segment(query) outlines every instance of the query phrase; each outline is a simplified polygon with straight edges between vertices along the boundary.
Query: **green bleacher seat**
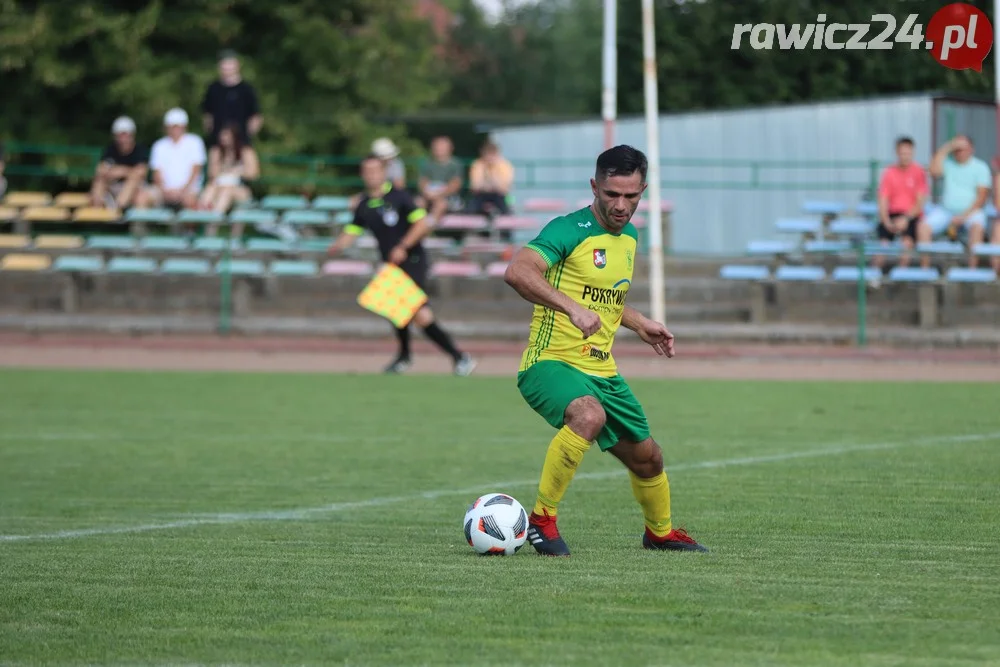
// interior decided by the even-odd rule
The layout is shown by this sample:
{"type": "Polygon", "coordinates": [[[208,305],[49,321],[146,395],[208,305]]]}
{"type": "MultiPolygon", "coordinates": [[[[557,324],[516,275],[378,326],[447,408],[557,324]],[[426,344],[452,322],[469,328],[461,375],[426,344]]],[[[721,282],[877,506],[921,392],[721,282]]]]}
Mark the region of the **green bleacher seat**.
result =
{"type": "Polygon", "coordinates": [[[126,222],[164,223],[168,223],[174,220],[175,216],[172,210],[165,208],[159,208],[141,209],[133,208],[128,210],[124,218],[126,222]]]}
{"type": "Polygon", "coordinates": [[[271,274],[279,276],[312,276],[317,275],[318,271],[317,263],[313,261],[297,260],[276,260],[271,262],[269,267],[271,274]]]}
{"type": "Polygon", "coordinates": [[[156,271],[156,262],[153,258],[137,257],[114,257],[107,263],[107,271],[110,273],[152,273],[156,271]]]}
{"type": "Polygon", "coordinates": [[[262,262],[255,260],[231,260],[227,263],[226,261],[219,261],[215,266],[216,273],[223,273],[228,271],[232,275],[260,275],[264,273],[264,267],[262,262]]]}
{"type": "Polygon", "coordinates": [[[291,225],[328,225],[330,222],[329,216],[323,211],[308,210],[292,210],[285,212],[282,216],[281,223],[291,225]]]}
{"type": "Polygon", "coordinates": [[[229,217],[229,223],[259,224],[274,224],[277,220],[276,212],[267,210],[255,209],[234,210],[229,217]]]}
{"type": "Polygon", "coordinates": [[[325,253],[335,241],[335,238],[321,237],[302,239],[295,245],[299,251],[314,253],[318,252],[325,253]]]}
{"type": "Polygon", "coordinates": [[[161,272],[165,274],[186,275],[203,275],[211,272],[211,265],[208,260],[196,258],[168,258],[163,261],[160,268],[161,272]]]}
{"type": "Polygon", "coordinates": [[[295,250],[295,246],[287,242],[278,239],[268,238],[250,238],[245,245],[248,252],[291,252],[295,250]]]}
{"type": "Polygon", "coordinates": [[[313,210],[328,211],[344,211],[348,210],[350,203],[350,198],[342,196],[319,196],[313,201],[312,206],[313,210]]]}
{"type": "Polygon", "coordinates": [[[86,247],[90,249],[109,250],[133,250],[136,246],[136,239],[130,236],[110,235],[96,235],[88,238],[86,247]]]}
{"type": "Polygon", "coordinates": [[[56,258],[53,264],[53,269],[62,272],[70,272],[91,273],[101,271],[104,267],[104,262],[102,258],[97,256],[87,256],[63,255],[56,258]]]}
{"type": "Polygon", "coordinates": [[[351,224],[353,222],[354,216],[353,212],[349,211],[341,211],[335,215],[334,220],[335,223],[341,225],[351,224]]]}
{"type": "Polygon", "coordinates": [[[294,195],[270,195],[264,197],[260,203],[261,208],[271,210],[282,210],[305,209],[309,207],[309,202],[304,196],[294,195]]]}
{"type": "Polygon", "coordinates": [[[189,243],[186,238],[177,236],[147,236],[139,240],[139,248],[143,250],[162,251],[176,252],[177,251],[184,251],[189,249],[189,243]]]}
{"type": "Polygon", "coordinates": [[[190,224],[218,224],[225,221],[225,215],[216,211],[186,209],[179,212],[176,222],[190,224]]]}
{"type": "Polygon", "coordinates": [[[200,237],[195,239],[193,245],[193,249],[200,252],[222,252],[225,248],[227,241],[229,242],[231,252],[237,252],[243,249],[241,241],[237,239],[230,240],[222,237],[200,237]]]}

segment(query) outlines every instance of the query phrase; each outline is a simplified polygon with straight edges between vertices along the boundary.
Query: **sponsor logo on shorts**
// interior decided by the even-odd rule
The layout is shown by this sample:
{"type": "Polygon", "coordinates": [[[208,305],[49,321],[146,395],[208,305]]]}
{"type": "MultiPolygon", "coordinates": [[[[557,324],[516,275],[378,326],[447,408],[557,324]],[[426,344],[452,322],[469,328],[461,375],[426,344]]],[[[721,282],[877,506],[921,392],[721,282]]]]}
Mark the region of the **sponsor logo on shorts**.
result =
{"type": "Polygon", "coordinates": [[[585,344],[580,352],[585,356],[588,356],[602,361],[606,361],[611,357],[610,353],[598,349],[589,344],[585,344]]]}

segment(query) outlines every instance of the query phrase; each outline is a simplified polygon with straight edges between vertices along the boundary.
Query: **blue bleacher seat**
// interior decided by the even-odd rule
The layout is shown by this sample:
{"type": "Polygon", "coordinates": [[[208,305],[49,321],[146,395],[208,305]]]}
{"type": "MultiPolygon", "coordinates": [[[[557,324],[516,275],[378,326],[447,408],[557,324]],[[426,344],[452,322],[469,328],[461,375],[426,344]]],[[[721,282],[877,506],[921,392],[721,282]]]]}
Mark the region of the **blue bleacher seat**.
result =
{"type": "Polygon", "coordinates": [[[285,212],[282,216],[281,223],[292,225],[326,225],[330,223],[329,217],[325,212],[316,210],[291,210],[285,212]]]}
{"type": "Polygon", "coordinates": [[[752,281],[769,279],[770,275],[769,269],[765,266],[759,265],[725,265],[720,268],[720,277],[724,279],[733,280],[747,280],[752,281]]]}
{"type": "Polygon", "coordinates": [[[880,269],[873,267],[865,267],[861,273],[856,266],[839,266],[833,269],[831,276],[834,281],[841,282],[857,282],[859,274],[863,275],[863,280],[867,282],[876,280],[882,278],[882,273],[880,269]]]}
{"type": "Polygon", "coordinates": [[[961,256],[967,254],[963,244],[957,242],[943,241],[938,242],[918,243],[916,248],[919,253],[953,256],[961,256]]]}
{"type": "Polygon", "coordinates": [[[816,266],[804,266],[784,265],[777,268],[775,275],[776,280],[783,281],[818,281],[823,280],[826,276],[826,272],[822,267],[816,266]]]}
{"type": "Polygon", "coordinates": [[[315,253],[320,252],[325,253],[335,241],[335,238],[321,237],[316,237],[298,240],[296,247],[299,251],[315,253]]]}
{"type": "Polygon", "coordinates": [[[229,260],[228,264],[224,261],[219,261],[216,265],[216,273],[222,273],[228,270],[231,275],[260,275],[264,273],[264,267],[262,262],[254,260],[234,260],[229,260]]]}
{"type": "Polygon", "coordinates": [[[352,223],[354,215],[352,211],[342,211],[337,213],[334,217],[334,223],[341,225],[346,225],[352,223]]]}
{"type": "Polygon", "coordinates": [[[97,256],[85,256],[63,255],[56,258],[53,264],[53,269],[57,271],[74,272],[100,272],[104,267],[104,262],[102,258],[97,256]]]}
{"type": "Polygon", "coordinates": [[[778,232],[787,233],[816,233],[820,232],[822,228],[822,224],[819,220],[803,218],[786,218],[777,220],[775,224],[775,228],[778,232]]]}
{"type": "Polygon", "coordinates": [[[344,211],[349,208],[350,198],[341,196],[319,196],[312,202],[312,209],[323,211],[344,211]]]}
{"type": "Polygon", "coordinates": [[[186,209],[179,212],[176,220],[180,223],[195,224],[205,224],[222,223],[225,219],[225,215],[219,212],[202,210],[192,210],[186,209]]]}
{"type": "Polygon", "coordinates": [[[993,203],[989,202],[983,208],[984,214],[989,218],[993,218],[997,217],[997,209],[993,203]]]}
{"type": "Polygon", "coordinates": [[[167,258],[162,263],[160,269],[162,273],[167,274],[201,275],[208,274],[211,270],[211,266],[208,260],[196,258],[167,258]]]}
{"type": "Polygon", "coordinates": [[[808,200],[802,203],[802,211],[809,214],[822,215],[830,214],[838,215],[844,211],[846,207],[844,203],[832,201],[808,200]]]}
{"type": "Polygon", "coordinates": [[[926,269],[917,267],[897,267],[892,268],[889,274],[889,279],[898,282],[932,282],[939,279],[940,275],[937,269],[931,268],[926,269]]]}
{"type": "Polygon", "coordinates": [[[235,210],[229,215],[229,223],[262,224],[274,224],[277,219],[277,215],[274,211],[255,209],[244,209],[240,210],[235,210]]]}
{"type": "Polygon", "coordinates": [[[875,201],[863,201],[858,203],[854,210],[855,213],[859,216],[864,216],[868,217],[877,215],[878,211],[878,203],[875,201]]]}
{"type": "Polygon", "coordinates": [[[284,210],[303,209],[308,208],[309,204],[308,200],[304,196],[296,195],[268,195],[263,198],[260,203],[261,208],[272,210],[284,210]]]}
{"type": "Polygon", "coordinates": [[[86,247],[91,249],[110,250],[130,250],[134,249],[136,245],[136,241],[133,237],[129,236],[96,235],[88,238],[86,247]]]}
{"type": "Polygon", "coordinates": [[[903,252],[904,248],[900,242],[891,242],[887,244],[883,244],[878,242],[872,241],[864,245],[864,252],[866,256],[873,256],[896,257],[900,256],[903,252]]]}
{"type": "Polygon", "coordinates": [[[290,252],[295,250],[295,246],[288,242],[272,238],[250,238],[245,245],[248,252],[290,252]]]}
{"type": "Polygon", "coordinates": [[[107,263],[107,271],[111,273],[153,273],[156,269],[156,261],[151,258],[137,257],[114,257],[107,263]]]}
{"type": "Polygon", "coordinates": [[[953,267],[948,270],[945,278],[950,282],[973,283],[991,283],[997,280],[997,275],[992,269],[984,268],[977,268],[953,267]]]}
{"type": "Polygon", "coordinates": [[[753,255],[765,255],[788,254],[794,252],[795,248],[795,243],[784,241],[762,240],[748,242],[746,253],[753,255]]]}
{"type": "Polygon", "coordinates": [[[1000,243],[996,243],[992,244],[980,244],[976,245],[974,251],[975,255],[982,257],[1000,256],[1000,243]]]}
{"type": "Polygon", "coordinates": [[[175,216],[172,210],[165,208],[157,208],[141,209],[133,208],[128,210],[124,218],[126,222],[166,223],[173,221],[175,216]]]}
{"type": "Polygon", "coordinates": [[[318,266],[316,262],[303,260],[276,260],[271,262],[269,267],[270,271],[273,275],[296,276],[310,276],[317,275],[318,271],[318,266]]]}
{"type": "Polygon", "coordinates": [[[147,236],[139,240],[139,248],[143,250],[166,251],[183,251],[189,249],[189,243],[186,238],[177,236],[147,236]]]}
{"type": "Polygon", "coordinates": [[[238,251],[242,250],[242,243],[237,239],[230,240],[222,237],[201,237],[194,240],[193,249],[202,252],[222,252],[225,248],[227,241],[229,241],[231,251],[238,251]]]}
{"type": "Polygon", "coordinates": [[[849,251],[852,249],[850,242],[843,240],[809,240],[804,243],[803,247],[805,252],[809,253],[830,254],[841,253],[849,251]]]}
{"type": "Polygon", "coordinates": [[[841,218],[835,220],[830,223],[829,228],[830,233],[835,235],[850,236],[866,236],[875,232],[875,224],[871,221],[860,218],[841,218]]]}

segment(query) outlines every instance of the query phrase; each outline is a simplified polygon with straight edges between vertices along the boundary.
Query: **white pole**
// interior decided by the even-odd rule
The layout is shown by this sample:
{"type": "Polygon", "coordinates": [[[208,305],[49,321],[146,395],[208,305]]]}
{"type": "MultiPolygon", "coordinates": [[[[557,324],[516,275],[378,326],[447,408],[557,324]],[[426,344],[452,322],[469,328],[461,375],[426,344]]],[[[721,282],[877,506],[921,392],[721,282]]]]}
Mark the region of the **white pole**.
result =
{"type": "Polygon", "coordinates": [[[617,31],[616,27],[617,9],[617,0],[604,0],[602,79],[602,117],[604,121],[604,150],[608,149],[614,146],[614,140],[617,100],[616,94],[617,84],[617,31]]]}
{"type": "Polygon", "coordinates": [[[644,65],[645,117],[647,142],[649,207],[648,216],[651,315],[654,320],[661,323],[665,322],[665,311],[663,258],[660,191],[660,164],[658,122],[659,122],[653,10],[653,0],[642,0],[642,22],[644,65]]]}

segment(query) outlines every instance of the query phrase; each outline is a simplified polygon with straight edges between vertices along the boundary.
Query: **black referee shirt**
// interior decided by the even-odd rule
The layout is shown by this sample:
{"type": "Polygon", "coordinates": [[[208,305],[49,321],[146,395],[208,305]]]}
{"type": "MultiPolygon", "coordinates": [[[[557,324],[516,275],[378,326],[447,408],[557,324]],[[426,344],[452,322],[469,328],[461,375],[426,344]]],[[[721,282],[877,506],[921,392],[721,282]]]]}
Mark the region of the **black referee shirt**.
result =
{"type": "MultiPolygon", "coordinates": [[[[407,191],[394,188],[389,182],[383,186],[383,193],[381,197],[372,198],[367,193],[362,196],[355,211],[353,222],[344,229],[347,234],[360,235],[366,230],[370,231],[377,241],[383,260],[387,262],[390,251],[400,243],[408,232],[412,224],[426,217],[425,210],[417,206],[412,197],[407,191]]],[[[419,241],[415,246],[409,249],[408,254],[411,260],[423,259],[426,252],[419,241]]]]}

